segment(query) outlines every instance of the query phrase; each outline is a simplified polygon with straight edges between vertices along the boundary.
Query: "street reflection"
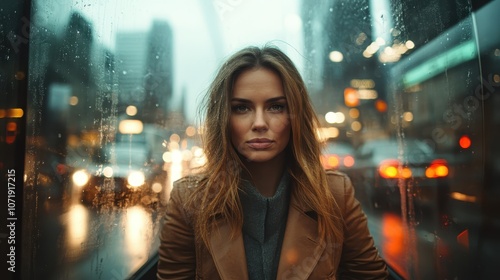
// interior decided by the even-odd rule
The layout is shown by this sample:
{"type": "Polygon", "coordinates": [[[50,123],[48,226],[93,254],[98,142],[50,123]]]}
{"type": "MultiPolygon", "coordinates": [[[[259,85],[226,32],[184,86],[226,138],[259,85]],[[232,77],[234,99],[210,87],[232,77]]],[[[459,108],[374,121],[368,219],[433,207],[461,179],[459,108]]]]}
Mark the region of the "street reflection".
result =
{"type": "Polygon", "coordinates": [[[406,264],[408,249],[405,248],[408,241],[407,236],[407,230],[400,217],[394,214],[384,214],[381,221],[382,227],[382,233],[380,245],[382,254],[387,262],[391,263],[395,271],[406,279],[408,279],[408,273],[406,269],[406,264]]]}
{"type": "Polygon", "coordinates": [[[124,226],[125,244],[125,248],[129,263],[128,267],[132,268],[132,271],[136,270],[147,260],[153,234],[153,227],[151,219],[151,214],[146,211],[142,206],[132,206],[126,210],[126,212],[122,219],[122,222],[124,226]]]}
{"type": "Polygon", "coordinates": [[[66,245],[69,251],[74,251],[77,253],[82,248],[82,244],[86,241],[88,235],[89,217],[88,210],[83,205],[79,204],[74,204],[70,206],[68,211],[62,218],[62,223],[66,225],[66,245]]]}
{"type": "MultiPolygon", "coordinates": [[[[56,240],[63,245],[51,249],[50,258],[41,258],[38,262],[39,266],[37,272],[46,279],[72,279],[76,280],[97,279],[126,279],[140,268],[152,255],[158,244],[158,226],[161,220],[160,209],[153,209],[138,205],[133,205],[121,208],[107,208],[97,209],[75,202],[68,207],[68,211],[59,217],[59,223],[52,223],[52,227],[44,227],[40,232],[40,238],[44,240],[52,240],[50,244],[54,245],[56,240]]],[[[45,225],[56,213],[44,213],[45,225]]]]}

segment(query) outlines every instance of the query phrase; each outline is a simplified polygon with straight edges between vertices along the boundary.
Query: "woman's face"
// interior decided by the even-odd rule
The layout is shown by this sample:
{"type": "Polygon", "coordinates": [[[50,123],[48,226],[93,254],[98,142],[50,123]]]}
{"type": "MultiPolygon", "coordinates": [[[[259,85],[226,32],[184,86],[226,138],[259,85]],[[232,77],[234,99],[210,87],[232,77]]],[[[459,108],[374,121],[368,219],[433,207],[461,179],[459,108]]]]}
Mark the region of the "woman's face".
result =
{"type": "Polygon", "coordinates": [[[230,120],[231,140],[238,153],[251,162],[268,162],[278,158],[284,159],[284,151],[288,144],[291,130],[290,125],[287,103],[283,90],[282,83],[280,77],[274,72],[264,68],[258,68],[245,71],[238,76],[235,82],[230,102],[231,108],[230,120]]]}

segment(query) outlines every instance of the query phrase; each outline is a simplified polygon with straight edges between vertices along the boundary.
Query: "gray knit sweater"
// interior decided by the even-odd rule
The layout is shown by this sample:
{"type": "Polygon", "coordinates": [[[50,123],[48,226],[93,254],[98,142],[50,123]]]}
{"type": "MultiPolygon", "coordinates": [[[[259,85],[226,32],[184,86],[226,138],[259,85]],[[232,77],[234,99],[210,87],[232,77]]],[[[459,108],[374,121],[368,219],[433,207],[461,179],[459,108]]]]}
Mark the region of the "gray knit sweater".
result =
{"type": "Polygon", "coordinates": [[[285,172],[281,179],[275,194],[271,197],[264,197],[258,191],[249,181],[243,180],[240,193],[240,197],[243,209],[243,238],[247,263],[249,280],[269,280],[276,279],[277,270],[280,257],[281,246],[286,225],[290,197],[289,176],[288,172],[285,172]]]}

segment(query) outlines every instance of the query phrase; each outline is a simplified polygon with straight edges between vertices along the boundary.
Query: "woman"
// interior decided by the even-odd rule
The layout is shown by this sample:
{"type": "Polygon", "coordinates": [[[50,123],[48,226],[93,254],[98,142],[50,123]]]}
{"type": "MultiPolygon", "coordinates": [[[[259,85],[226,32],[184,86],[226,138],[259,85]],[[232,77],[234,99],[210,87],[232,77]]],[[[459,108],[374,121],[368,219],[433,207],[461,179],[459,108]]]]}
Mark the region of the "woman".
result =
{"type": "Polygon", "coordinates": [[[223,64],[209,90],[205,104],[206,110],[204,145],[207,160],[204,170],[200,174],[183,178],[175,183],[168,206],[162,231],[159,253],[158,279],[383,279],[387,277],[386,265],[379,256],[368,230],[366,217],[354,197],[354,191],[349,179],[339,172],[324,171],[320,162],[321,147],[316,135],[318,122],[302,78],[290,59],[275,47],[250,47],[237,52],[223,64]]]}

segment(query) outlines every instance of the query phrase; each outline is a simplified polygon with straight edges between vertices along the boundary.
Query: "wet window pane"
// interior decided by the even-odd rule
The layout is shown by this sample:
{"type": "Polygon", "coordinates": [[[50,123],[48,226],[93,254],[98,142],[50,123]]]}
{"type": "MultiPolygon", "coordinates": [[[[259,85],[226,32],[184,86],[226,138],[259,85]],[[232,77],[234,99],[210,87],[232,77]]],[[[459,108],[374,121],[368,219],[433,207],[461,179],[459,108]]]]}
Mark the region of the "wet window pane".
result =
{"type": "Polygon", "coordinates": [[[24,162],[22,189],[22,237],[22,244],[17,247],[22,279],[125,279],[155,260],[163,214],[174,181],[192,172],[204,163],[198,106],[219,66],[230,54],[245,46],[271,44],[278,46],[292,58],[304,78],[321,122],[320,134],[326,143],[321,160],[325,168],[340,170],[351,177],[379,250],[394,274],[405,279],[471,279],[492,277],[498,262],[500,211],[500,150],[496,144],[499,139],[500,36],[496,27],[500,1],[400,1],[396,0],[250,1],[237,0],[137,1],[87,1],[33,0],[23,4],[2,4],[0,59],[0,84],[2,92],[0,107],[0,151],[5,157],[0,164],[7,186],[12,162],[24,162]]]}

